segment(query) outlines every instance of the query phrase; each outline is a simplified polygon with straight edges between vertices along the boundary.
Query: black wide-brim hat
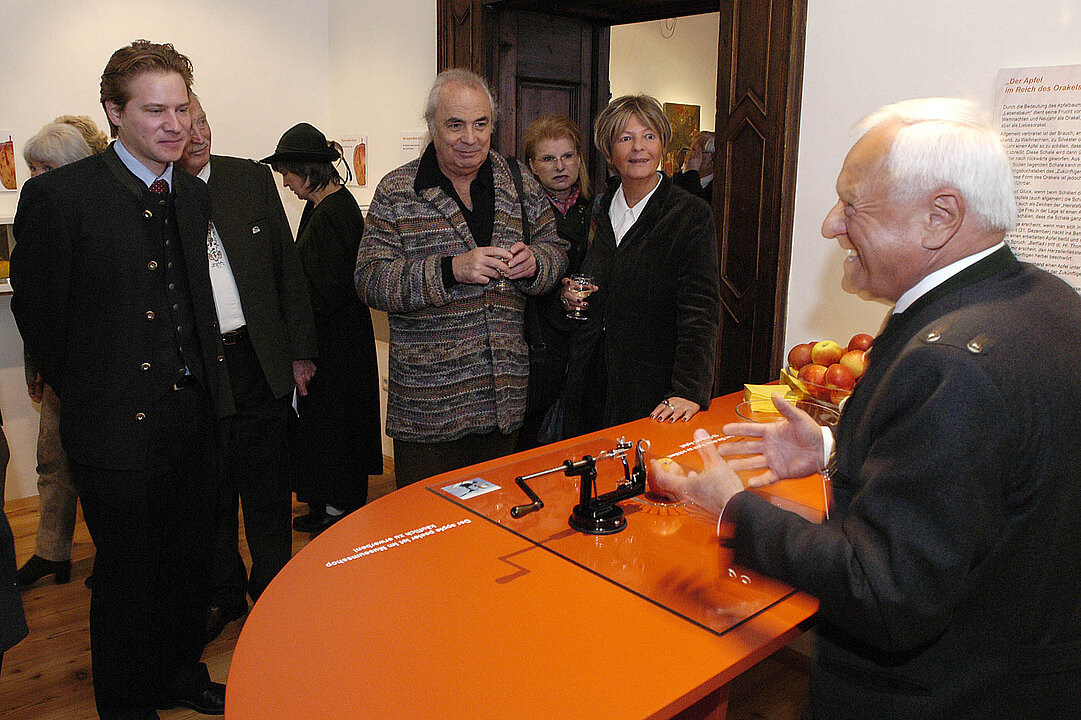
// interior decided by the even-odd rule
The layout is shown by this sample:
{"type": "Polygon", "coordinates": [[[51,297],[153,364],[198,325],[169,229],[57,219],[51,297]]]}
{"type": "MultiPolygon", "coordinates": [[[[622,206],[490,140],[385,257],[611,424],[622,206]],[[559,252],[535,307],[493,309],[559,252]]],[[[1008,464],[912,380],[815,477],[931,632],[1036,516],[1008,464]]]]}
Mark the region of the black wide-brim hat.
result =
{"type": "Polygon", "coordinates": [[[334,162],[340,158],[339,152],[329,145],[324,134],[313,126],[307,123],[299,123],[288,130],[282,135],[273,154],[261,160],[261,162],[271,164],[281,161],[322,162],[334,162]]]}

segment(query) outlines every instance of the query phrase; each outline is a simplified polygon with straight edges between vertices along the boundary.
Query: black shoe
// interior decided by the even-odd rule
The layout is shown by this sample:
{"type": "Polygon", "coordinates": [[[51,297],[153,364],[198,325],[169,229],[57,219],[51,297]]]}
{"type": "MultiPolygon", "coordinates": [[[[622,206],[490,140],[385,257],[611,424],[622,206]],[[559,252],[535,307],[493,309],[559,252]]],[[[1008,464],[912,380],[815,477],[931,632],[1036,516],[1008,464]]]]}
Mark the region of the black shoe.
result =
{"type": "Polygon", "coordinates": [[[158,704],[157,710],[168,710],[179,706],[193,710],[198,713],[208,715],[224,715],[226,686],[220,683],[208,682],[204,684],[197,685],[192,689],[182,693],[158,704]]]}
{"type": "Polygon", "coordinates": [[[208,643],[217,638],[228,623],[241,618],[248,612],[247,600],[243,600],[238,603],[220,606],[211,606],[207,609],[206,618],[205,642],[208,643]]]}
{"type": "Polygon", "coordinates": [[[71,567],[71,560],[59,561],[49,561],[35,554],[17,571],[17,582],[19,586],[28,586],[49,575],[53,575],[55,584],[67,583],[70,579],[71,567]]]}
{"type": "Polygon", "coordinates": [[[331,515],[323,510],[314,510],[307,514],[294,519],[292,524],[294,531],[316,534],[324,530],[332,525],[344,515],[331,515]]]}

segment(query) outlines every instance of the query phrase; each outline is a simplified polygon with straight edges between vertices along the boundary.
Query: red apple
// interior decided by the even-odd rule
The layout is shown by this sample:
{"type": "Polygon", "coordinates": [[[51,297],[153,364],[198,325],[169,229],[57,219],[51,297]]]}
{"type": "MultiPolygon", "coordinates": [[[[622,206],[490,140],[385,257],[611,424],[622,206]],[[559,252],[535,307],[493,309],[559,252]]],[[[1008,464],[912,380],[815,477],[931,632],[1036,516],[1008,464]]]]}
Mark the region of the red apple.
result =
{"type": "Polygon", "coordinates": [[[823,365],[812,363],[803,367],[798,374],[798,378],[805,384],[807,392],[814,397],[825,400],[829,398],[829,390],[826,386],[825,379],[827,368],[823,365]]]}
{"type": "Polygon", "coordinates": [[[848,351],[857,350],[868,351],[874,343],[874,337],[868,334],[861,333],[853,336],[850,341],[847,347],[848,351]]]}
{"type": "Polygon", "coordinates": [[[811,353],[813,363],[827,367],[838,362],[844,353],[844,349],[837,343],[831,340],[823,340],[814,344],[811,353]]]}
{"type": "Polygon", "coordinates": [[[821,385],[825,385],[825,374],[827,367],[819,364],[812,363],[802,367],[798,373],[798,378],[803,381],[821,385]]]}
{"type": "Polygon", "coordinates": [[[811,351],[814,343],[803,343],[794,346],[789,352],[787,358],[790,367],[797,371],[806,365],[811,364],[811,351]]]}
{"type": "Polygon", "coordinates": [[[868,366],[867,353],[863,350],[849,350],[844,354],[839,362],[843,366],[849,369],[857,380],[861,378],[868,366]]]}
{"type": "Polygon", "coordinates": [[[852,371],[844,365],[839,363],[836,363],[829,366],[825,374],[825,384],[833,389],[845,391],[849,391],[854,387],[856,379],[852,371]]]}

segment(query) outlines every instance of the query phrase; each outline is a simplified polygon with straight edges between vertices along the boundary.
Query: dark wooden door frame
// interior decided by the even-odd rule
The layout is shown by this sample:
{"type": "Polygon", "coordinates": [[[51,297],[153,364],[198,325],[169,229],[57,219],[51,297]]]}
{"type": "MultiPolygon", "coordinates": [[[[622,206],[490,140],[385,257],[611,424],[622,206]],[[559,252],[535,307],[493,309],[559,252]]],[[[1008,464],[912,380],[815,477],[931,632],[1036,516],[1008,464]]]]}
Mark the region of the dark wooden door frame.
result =
{"type": "Polygon", "coordinates": [[[807,0],[638,0],[634,3],[610,0],[437,0],[438,44],[438,70],[464,66],[488,77],[497,49],[499,10],[521,10],[574,17],[608,25],[720,11],[720,26],[717,98],[714,213],[717,223],[722,283],[722,325],[716,365],[716,389],[719,394],[737,389],[745,382],[762,382],[777,377],[782,361],[791,247],[807,0]]]}
{"type": "Polygon", "coordinates": [[[714,207],[720,245],[723,313],[714,387],[720,392],[736,391],[746,382],[763,382],[778,377],[784,354],[784,335],[791,250],[807,0],[734,0],[722,7],[719,38],[714,207]]]}

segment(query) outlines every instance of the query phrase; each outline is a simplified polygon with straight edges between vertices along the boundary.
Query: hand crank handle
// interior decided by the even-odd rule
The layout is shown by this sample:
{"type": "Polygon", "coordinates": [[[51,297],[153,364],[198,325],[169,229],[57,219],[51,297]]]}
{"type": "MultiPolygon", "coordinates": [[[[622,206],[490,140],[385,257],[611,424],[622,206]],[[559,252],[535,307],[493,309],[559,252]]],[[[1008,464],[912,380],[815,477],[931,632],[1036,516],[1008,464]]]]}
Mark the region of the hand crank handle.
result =
{"type": "Polygon", "coordinates": [[[516,482],[519,486],[533,502],[529,504],[518,505],[511,508],[510,513],[512,517],[517,519],[536,511],[544,507],[544,503],[529,486],[524,478],[520,476],[516,478],[516,482]]]}

